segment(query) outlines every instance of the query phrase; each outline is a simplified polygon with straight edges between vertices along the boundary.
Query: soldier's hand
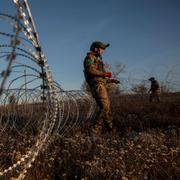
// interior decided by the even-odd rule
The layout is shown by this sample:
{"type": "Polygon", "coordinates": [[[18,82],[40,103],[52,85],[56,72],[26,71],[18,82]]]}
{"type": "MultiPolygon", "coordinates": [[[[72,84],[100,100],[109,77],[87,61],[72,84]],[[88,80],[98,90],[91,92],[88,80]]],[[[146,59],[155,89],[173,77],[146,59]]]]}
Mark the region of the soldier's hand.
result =
{"type": "Polygon", "coordinates": [[[112,72],[104,72],[103,76],[106,77],[111,78],[112,76],[112,72]]]}

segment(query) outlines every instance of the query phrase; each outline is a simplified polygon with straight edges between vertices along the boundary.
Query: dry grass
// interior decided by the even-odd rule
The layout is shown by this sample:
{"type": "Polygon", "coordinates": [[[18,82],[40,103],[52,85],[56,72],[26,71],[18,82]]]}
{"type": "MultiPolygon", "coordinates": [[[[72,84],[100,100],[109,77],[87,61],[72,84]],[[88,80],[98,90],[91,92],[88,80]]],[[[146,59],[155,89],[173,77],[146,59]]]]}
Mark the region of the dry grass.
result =
{"type": "MultiPolygon", "coordinates": [[[[161,103],[150,103],[147,101],[147,97],[137,96],[122,96],[114,99],[112,96],[112,106],[114,118],[114,128],[113,132],[109,132],[105,129],[100,136],[89,135],[88,131],[90,127],[90,122],[82,125],[81,127],[75,129],[65,136],[55,135],[54,140],[46,150],[47,151],[41,153],[33,164],[33,168],[29,170],[26,179],[29,180],[38,180],[45,179],[49,180],[60,179],[121,179],[138,179],[159,179],[180,179],[180,140],[179,136],[180,130],[180,94],[170,94],[163,97],[161,103]]],[[[0,167],[7,167],[15,162],[20,154],[23,153],[23,146],[27,148],[28,147],[28,143],[27,139],[22,140],[11,137],[8,138],[4,135],[0,145],[1,152],[0,167]],[[21,147],[19,152],[14,152],[13,156],[7,153],[13,151],[2,144],[12,143],[19,144],[21,147]]]]}

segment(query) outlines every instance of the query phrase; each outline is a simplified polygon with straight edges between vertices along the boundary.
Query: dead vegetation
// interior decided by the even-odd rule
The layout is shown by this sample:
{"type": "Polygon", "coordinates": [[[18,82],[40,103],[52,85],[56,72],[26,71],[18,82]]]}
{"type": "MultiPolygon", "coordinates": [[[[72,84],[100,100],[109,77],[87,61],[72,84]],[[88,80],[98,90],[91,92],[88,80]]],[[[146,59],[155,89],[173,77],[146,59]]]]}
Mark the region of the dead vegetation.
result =
{"type": "MultiPolygon", "coordinates": [[[[180,175],[180,140],[179,136],[180,130],[180,94],[175,94],[164,94],[160,103],[149,103],[147,95],[130,95],[126,96],[112,97],[112,107],[114,118],[114,128],[113,132],[109,132],[104,128],[103,133],[99,136],[89,135],[90,127],[90,122],[83,123],[81,126],[76,128],[72,131],[67,133],[63,136],[60,134],[56,134],[53,138],[52,142],[45,151],[40,153],[26,177],[27,180],[45,179],[49,180],[60,179],[130,179],[179,179],[180,175]]],[[[25,139],[16,138],[10,135],[7,139],[7,134],[3,134],[1,138],[0,151],[0,165],[1,169],[8,167],[18,160],[24,152],[23,147],[28,148],[28,143],[33,143],[33,138],[25,139]],[[14,144],[19,151],[14,151],[6,144],[14,144]]]]}

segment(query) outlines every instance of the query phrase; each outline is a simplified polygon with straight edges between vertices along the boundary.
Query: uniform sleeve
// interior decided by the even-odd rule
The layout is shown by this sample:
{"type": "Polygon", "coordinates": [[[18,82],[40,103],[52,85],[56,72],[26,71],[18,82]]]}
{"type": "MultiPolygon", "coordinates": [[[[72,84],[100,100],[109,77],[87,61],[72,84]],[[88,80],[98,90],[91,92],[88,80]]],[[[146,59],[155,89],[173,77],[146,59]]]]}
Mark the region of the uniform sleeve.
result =
{"type": "Polygon", "coordinates": [[[95,65],[93,60],[89,58],[88,57],[85,61],[86,72],[90,75],[93,76],[99,77],[103,77],[103,75],[104,73],[96,69],[96,65],[95,65]]]}

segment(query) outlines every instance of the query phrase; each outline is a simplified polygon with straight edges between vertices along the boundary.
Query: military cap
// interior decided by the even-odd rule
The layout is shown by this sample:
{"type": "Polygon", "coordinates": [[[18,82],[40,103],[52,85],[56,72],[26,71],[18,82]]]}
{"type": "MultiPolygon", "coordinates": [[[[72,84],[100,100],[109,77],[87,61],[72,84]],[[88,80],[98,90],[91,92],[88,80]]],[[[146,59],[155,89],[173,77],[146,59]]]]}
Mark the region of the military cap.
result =
{"type": "Polygon", "coordinates": [[[111,45],[109,44],[105,44],[99,41],[95,41],[91,44],[90,49],[92,51],[94,51],[95,48],[100,48],[105,49],[111,45]]]}
{"type": "Polygon", "coordinates": [[[148,80],[152,81],[156,79],[154,77],[150,77],[148,80]]]}

